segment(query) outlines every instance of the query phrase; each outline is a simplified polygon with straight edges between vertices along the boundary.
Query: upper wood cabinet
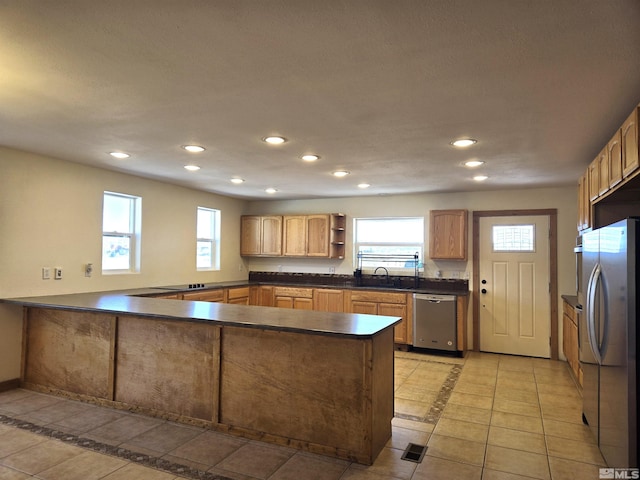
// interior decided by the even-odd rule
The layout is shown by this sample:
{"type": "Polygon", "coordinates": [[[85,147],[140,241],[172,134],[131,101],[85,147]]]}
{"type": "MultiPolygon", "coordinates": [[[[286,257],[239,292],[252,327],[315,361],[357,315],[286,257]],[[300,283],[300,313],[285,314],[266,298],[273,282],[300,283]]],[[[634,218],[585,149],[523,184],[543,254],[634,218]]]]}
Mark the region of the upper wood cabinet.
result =
{"type": "Polygon", "coordinates": [[[622,181],[623,177],[622,164],[622,158],[621,131],[618,131],[609,142],[607,145],[608,173],[608,182],[609,188],[613,188],[622,181]]]}
{"type": "Polygon", "coordinates": [[[295,216],[283,216],[283,256],[306,256],[307,228],[306,216],[300,215],[295,216]]]}
{"type": "Polygon", "coordinates": [[[327,214],[316,214],[312,215],[305,215],[283,216],[283,256],[291,256],[329,257],[330,251],[329,235],[330,231],[330,216],[327,214]]]}
{"type": "Polygon", "coordinates": [[[601,154],[599,154],[590,164],[588,168],[589,188],[589,197],[591,201],[595,200],[599,197],[600,183],[599,179],[600,165],[600,158],[601,154]]]}
{"type": "Polygon", "coordinates": [[[579,178],[578,189],[578,230],[583,230],[591,227],[591,204],[589,196],[589,183],[588,170],[579,178]]]}
{"type": "Polygon", "coordinates": [[[240,254],[247,256],[253,255],[270,256],[278,256],[282,255],[282,216],[241,216],[241,237],[240,254]]]}
{"type": "MultiPolygon", "coordinates": [[[[614,134],[608,143],[591,163],[578,183],[578,220],[577,225],[579,231],[589,228],[600,226],[602,220],[598,214],[600,202],[605,198],[610,199],[625,189],[628,182],[640,174],[638,130],[638,123],[640,106],[636,106],[620,128],[614,134]]],[[[628,216],[626,212],[621,218],[628,216]]]]}
{"type": "Polygon", "coordinates": [[[344,214],[311,214],[307,215],[261,216],[242,216],[241,223],[241,256],[280,256],[303,257],[336,258],[343,259],[345,246],[346,218],[344,214]]]}
{"type": "Polygon", "coordinates": [[[429,255],[431,259],[445,259],[466,260],[467,256],[467,210],[432,210],[430,213],[430,230],[429,255]]]}
{"type": "Polygon", "coordinates": [[[307,233],[306,252],[307,256],[316,257],[330,257],[330,215],[326,214],[317,214],[315,215],[308,215],[306,219],[307,229],[307,233]]]}
{"type": "Polygon", "coordinates": [[[343,259],[345,254],[346,228],[346,215],[339,213],[331,214],[330,248],[330,258],[343,259]]]}
{"type": "Polygon", "coordinates": [[[620,131],[621,137],[622,163],[623,175],[625,178],[638,169],[639,165],[638,123],[640,106],[638,105],[623,124],[620,131]]]}
{"type": "Polygon", "coordinates": [[[598,176],[599,184],[598,191],[598,195],[602,195],[609,190],[609,165],[608,150],[606,146],[600,153],[598,159],[598,165],[599,171],[598,176]]]}

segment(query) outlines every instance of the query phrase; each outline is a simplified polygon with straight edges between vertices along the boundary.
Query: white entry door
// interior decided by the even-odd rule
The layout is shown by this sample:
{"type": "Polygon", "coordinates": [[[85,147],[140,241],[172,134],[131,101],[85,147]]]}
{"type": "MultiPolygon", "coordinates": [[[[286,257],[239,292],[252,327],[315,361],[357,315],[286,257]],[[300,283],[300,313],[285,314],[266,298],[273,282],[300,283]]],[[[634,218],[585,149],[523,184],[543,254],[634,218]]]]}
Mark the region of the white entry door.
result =
{"type": "Polygon", "coordinates": [[[550,358],[549,229],[549,216],[514,216],[510,217],[480,217],[479,245],[480,351],[550,358]]]}

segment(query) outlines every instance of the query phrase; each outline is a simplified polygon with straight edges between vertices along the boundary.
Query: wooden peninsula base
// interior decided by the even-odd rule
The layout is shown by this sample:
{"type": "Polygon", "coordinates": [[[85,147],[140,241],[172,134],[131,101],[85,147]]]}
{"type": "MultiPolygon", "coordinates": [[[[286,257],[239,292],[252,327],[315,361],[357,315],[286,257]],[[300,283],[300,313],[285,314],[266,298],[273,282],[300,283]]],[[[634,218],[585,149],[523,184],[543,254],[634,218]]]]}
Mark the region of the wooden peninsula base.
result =
{"type": "MultiPolygon", "coordinates": [[[[372,335],[325,334],[301,329],[282,330],[214,321],[200,321],[112,312],[25,306],[22,382],[28,388],[147,414],[370,465],[390,438],[393,413],[393,323],[372,335]]],[[[259,315],[267,311],[266,307],[247,307],[226,305],[218,313],[230,312],[237,316],[245,309],[246,314],[259,315]]],[[[353,321],[365,321],[367,316],[349,315],[353,321]]],[[[153,300],[157,302],[174,302],[170,300],[153,300]]]]}

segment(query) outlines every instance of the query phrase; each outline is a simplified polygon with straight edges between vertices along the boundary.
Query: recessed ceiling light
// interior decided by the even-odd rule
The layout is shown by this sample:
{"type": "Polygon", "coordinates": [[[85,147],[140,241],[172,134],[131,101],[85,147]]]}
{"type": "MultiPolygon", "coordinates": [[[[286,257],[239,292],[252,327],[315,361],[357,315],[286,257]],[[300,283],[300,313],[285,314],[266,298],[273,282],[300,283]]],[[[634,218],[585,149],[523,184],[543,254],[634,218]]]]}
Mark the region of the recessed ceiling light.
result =
{"type": "Polygon", "coordinates": [[[189,171],[196,171],[200,170],[201,167],[196,165],[185,165],[184,168],[189,171]]]}
{"type": "Polygon", "coordinates": [[[263,142],[264,140],[265,142],[273,145],[277,145],[282,144],[286,142],[286,140],[284,137],[276,136],[270,136],[263,138],[263,142]]]}
{"type": "Polygon", "coordinates": [[[311,162],[316,161],[320,158],[318,155],[310,154],[306,154],[308,155],[304,155],[301,157],[304,161],[311,162]]]}
{"type": "Polygon", "coordinates": [[[269,194],[275,194],[277,191],[277,189],[270,187],[265,189],[265,192],[269,194]]]}
{"type": "Polygon", "coordinates": [[[488,176],[484,175],[477,175],[473,177],[473,180],[480,182],[484,181],[488,179],[488,176]]]}
{"type": "Polygon", "coordinates": [[[183,145],[182,148],[192,153],[198,153],[204,151],[205,149],[204,147],[196,145],[183,145]]]}
{"type": "Polygon", "coordinates": [[[131,157],[130,156],[129,154],[122,152],[110,152],[109,154],[114,157],[119,159],[123,159],[131,157]]]}
{"type": "Polygon", "coordinates": [[[337,177],[344,177],[350,174],[350,172],[342,170],[340,171],[334,171],[332,174],[337,177]]]}
{"type": "Polygon", "coordinates": [[[464,165],[468,167],[473,168],[483,165],[485,162],[483,161],[475,160],[471,160],[464,163],[464,165]]]}
{"type": "Polygon", "coordinates": [[[370,184],[366,183],[361,183],[357,185],[359,187],[357,188],[365,189],[370,187],[370,184]]]}
{"type": "Polygon", "coordinates": [[[240,184],[244,182],[244,179],[240,178],[231,178],[230,181],[235,184],[240,184]]]}
{"type": "Polygon", "coordinates": [[[461,148],[469,147],[470,146],[477,143],[477,140],[468,138],[463,138],[465,139],[459,139],[451,142],[451,145],[461,148]]]}

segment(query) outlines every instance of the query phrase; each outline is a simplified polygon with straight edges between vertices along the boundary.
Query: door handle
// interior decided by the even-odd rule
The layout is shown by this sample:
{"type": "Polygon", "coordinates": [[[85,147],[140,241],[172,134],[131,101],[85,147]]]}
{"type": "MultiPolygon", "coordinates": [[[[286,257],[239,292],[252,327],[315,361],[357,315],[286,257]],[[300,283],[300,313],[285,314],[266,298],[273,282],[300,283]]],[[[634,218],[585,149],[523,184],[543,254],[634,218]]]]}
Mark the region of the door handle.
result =
{"type": "Polygon", "coordinates": [[[596,331],[596,321],[601,321],[602,319],[596,317],[597,314],[595,305],[601,271],[601,267],[599,263],[597,263],[591,273],[590,276],[587,288],[587,336],[593,354],[598,364],[602,363],[601,353],[596,331]]]}

